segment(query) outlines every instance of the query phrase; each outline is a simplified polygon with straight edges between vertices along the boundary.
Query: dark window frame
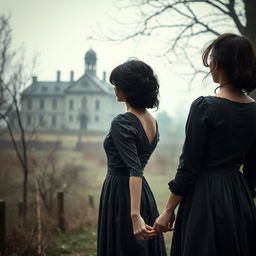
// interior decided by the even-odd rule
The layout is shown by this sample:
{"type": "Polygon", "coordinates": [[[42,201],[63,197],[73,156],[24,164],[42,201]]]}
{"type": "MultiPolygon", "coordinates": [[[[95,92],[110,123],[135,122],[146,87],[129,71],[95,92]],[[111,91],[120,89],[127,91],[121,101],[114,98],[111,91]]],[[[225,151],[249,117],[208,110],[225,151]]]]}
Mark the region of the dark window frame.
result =
{"type": "Polygon", "coordinates": [[[69,110],[74,110],[74,101],[75,100],[71,99],[69,101],[69,110]]]}
{"type": "Polygon", "coordinates": [[[39,107],[41,110],[44,109],[45,105],[45,100],[42,98],[41,98],[39,103],[39,107]]]}

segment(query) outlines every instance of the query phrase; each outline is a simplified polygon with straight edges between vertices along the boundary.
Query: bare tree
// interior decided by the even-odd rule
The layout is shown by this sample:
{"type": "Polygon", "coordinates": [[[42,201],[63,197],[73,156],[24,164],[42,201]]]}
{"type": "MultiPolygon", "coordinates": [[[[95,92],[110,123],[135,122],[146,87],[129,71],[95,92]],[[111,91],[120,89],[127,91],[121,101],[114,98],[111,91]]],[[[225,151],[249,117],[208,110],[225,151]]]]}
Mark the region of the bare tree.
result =
{"type": "MultiPolygon", "coordinates": [[[[21,101],[20,94],[27,85],[30,79],[32,70],[34,69],[35,59],[31,67],[25,64],[24,57],[24,49],[20,48],[12,51],[12,30],[10,26],[10,16],[0,15],[0,121],[4,123],[4,127],[8,132],[22,170],[23,174],[22,203],[23,201],[23,215],[26,215],[27,207],[27,198],[29,167],[28,151],[29,151],[28,145],[30,138],[26,134],[23,125],[21,111],[21,101]]],[[[34,131],[30,134],[34,135],[34,131]]]]}
{"type": "Polygon", "coordinates": [[[8,87],[8,83],[5,83],[5,79],[6,71],[8,64],[8,60],[13,54],[11,51],[10,47],[12,38],[11,35],[11,29],[9,23],[9,16],[2,16],[4,15],[0,16],[0,110],[1,116],[2,118],[7,116],[11,108],[11,98],[7,90],[6,90],[8,87]]]}
{"type": "Polygon", "coordinates": [[[58,191],[68,191],[75,183],[77,187],[77,181],[79,177],[80,172],[85,169],[85,167],[71,163],[67,163],[63,166],[60,165],[60,161],[57,150],[59,145],[56,145],[52,150],[45,154],[36,154],[36,152],[33,152],[32,160],[32,164],[35,175],[35,181],[38,185],[38,191],[42,200],[44,206],[48,215],[48,216],[52,216],[52,212],[54,207],[54,204],[56,197],[58,191]]]}
{"type": "Polygon", "coordinates": [[[180,42],[185,39],[190,39],[201,34],[209,33],[215,35],[219,35],[223,29],[226,30],[228,25],[229,26],[240,33],[240,34],[250,38],[256,46],[256,21],[255,17],[256,13],[256,2],[249,0],[215,0],[211,1],[207,0],[129,0],[132,4],[129,6],[119,6],[119,8],[135,7],[140,9],[140,21],[136,23],[137,29],[131,34],[126,35],[122,34],[117,40],[125,40],[137,36],[151,36],[156,30],[167,29],[170,31],[174,29],[177,33],[174,38],[170,38],[171,42],[169,49],[173,49],[180,42]],[[161,16],[165,16],[165,19],[161,20],[161,16]]]}
{"type": "Polygon", "coordinates": [[[118,23],[121,24],[121,30],[112,31],[108,34],[102,31],[99,32],[105,39],[120,42],[131,39],[149,37],[164,41],[166,45],[160,55],[166,57],[170,63],[174,63],[178,61],[186,62],[191,69],[192,77],[203,72],[195,63],[194,59],[194,55],[198,55],[198,50],[201,50],[207,41],[224,32],[232,32],[247,36],[256,46],[256,1],[252,0],[128,0],[129,4],[124,0],[117,1],[117,5],[123,12],[137,13],[137,19],[123,24],[119,19],[118,23]]]}

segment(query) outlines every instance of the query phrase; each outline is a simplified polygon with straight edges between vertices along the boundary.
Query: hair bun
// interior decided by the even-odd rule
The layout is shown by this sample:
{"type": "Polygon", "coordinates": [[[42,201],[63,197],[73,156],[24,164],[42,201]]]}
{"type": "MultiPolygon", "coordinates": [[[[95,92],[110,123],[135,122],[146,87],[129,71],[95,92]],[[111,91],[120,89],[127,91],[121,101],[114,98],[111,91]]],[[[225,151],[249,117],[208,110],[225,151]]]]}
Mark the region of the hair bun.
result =
{"type": "Polygon", "coordinates": [[[158,97],[159,93],[159,86],[157,78],[154,74],[152,68],[144,62],[137,60],[130,60],[116,67],[111,73],[110,78],[110,82],[113,84],[125,94],[127,103],[136,108],[151,108],[158,107],[159,103],[158,97]]]}
{"type": "Polygon", "coordinates": [[[256,89],[256,51],[255,47],[249,39],[245,37],[233,34],[222,34],[207,47],[203,54],[203,62],[205,66],[209,67],[208,61],[208,57],[211,52],[218,65],[222,70],[234,87],[241,90],[246,92],[250,92],[256,89]]]}

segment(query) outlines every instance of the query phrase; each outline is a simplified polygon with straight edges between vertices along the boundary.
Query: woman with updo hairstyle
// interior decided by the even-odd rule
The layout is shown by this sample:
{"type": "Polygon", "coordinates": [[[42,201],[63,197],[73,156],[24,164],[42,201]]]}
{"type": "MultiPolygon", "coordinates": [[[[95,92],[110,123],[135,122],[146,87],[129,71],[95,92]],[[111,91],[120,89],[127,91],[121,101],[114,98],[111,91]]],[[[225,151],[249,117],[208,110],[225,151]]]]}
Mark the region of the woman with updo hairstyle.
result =
{"type": "Polygon", "coordinates": [[[215,90],[215,96],[200,96],[192,103],[186,125],[186,136],[176,175],[168,184],[171,192],[164,211],[156,220],[153,228],[158,232],[164,232],[169,231],[175,220],[175,225],[170,256],[256,256],[256,208],[253,200],[256,196],[256,102],[247,94],[256,88],[256,53],[255,46],[245,37],[233,34],[222,34],[207,47],[203,54],[203,64],[210,69],[210,73],[214,82],[220,84],[215,90]],[[175,209],[179,205],[176,218],[175,209]]]}
{"type": "Polygon", "coordinates": [[[111,125],[110,130],[104,141],[104,147],[107,157],[107,174],[102,189],[99,208],[97,246],[97,256],[166,256],[166,251],[162,234],[157,234],[153,227],[154,221],[159,216],[154,197],[144,176],[144,169],[159,140],[159,135],[157,123],[153,117],[147,110],[147,108],[158,108],[159,102],[158,98],[159,92],[159,86],[157,78],[151,67],[142,61],[134,60],[130,60],[116,67],[112,72],[110,76],[110,82],[113,84],[116,97],[119,102],[124,102],[128,111],[113,118],[111,125]]]}

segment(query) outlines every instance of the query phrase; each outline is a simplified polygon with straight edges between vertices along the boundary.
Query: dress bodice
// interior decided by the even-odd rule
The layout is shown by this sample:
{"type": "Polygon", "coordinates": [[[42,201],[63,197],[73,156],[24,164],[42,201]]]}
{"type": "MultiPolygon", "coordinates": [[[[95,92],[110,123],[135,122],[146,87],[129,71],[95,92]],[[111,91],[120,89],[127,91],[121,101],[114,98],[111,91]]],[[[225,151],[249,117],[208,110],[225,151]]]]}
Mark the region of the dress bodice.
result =
{"type": "Polygon", "coordinates": [[[198,175],[208,171],[221,172],[232,171],[230,172],[238,171],[243,164],[244,174],[253,192],[256,185],[256,171],[255,167],[256,163],[256,103],[241,103],[222,98],[211,96],[205,97],[201,96],[192,103],[186,125],[186,136],[183,147],[175,180],[170,182],[170,188],[175,194],[185,195],[194,184],[198,175]]]}
{"type": "Polygon", "coordinates": [[[112,121],[110,130],[104,141],[104,147],[107,157],[108,170],[125,174],[132,176],[143,176],[143,170],[147,163],[159,140],[159,134],[157,126],[156,136],[150,144],[148,138],[144,129],[140,121],[137,116],[130,112],[123,113],[125,114],[120,114],[112,121]]]}

